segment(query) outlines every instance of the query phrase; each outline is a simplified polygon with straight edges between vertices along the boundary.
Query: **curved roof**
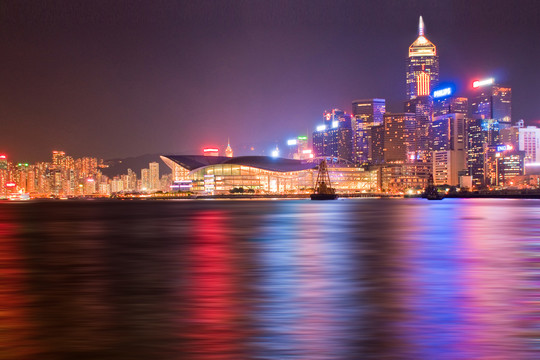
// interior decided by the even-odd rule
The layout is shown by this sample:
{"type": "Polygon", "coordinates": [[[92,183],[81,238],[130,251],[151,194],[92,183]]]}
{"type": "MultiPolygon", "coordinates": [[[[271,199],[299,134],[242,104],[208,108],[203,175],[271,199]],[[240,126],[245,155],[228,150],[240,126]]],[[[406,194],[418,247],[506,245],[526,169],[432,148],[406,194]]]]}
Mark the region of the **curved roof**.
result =
{"type": "Polygon", "coordinates": [[[276,158],[264,156],[247,156],[233,157],[193,155],[164,155],[164,157],[172,161],[190,171],[213,165],[226,164],[242,165],[270,171],[283,172],[293,172],[316,168],[317,164],[311,163],[305,163],[299,160],[280,158],[276,158]]]}

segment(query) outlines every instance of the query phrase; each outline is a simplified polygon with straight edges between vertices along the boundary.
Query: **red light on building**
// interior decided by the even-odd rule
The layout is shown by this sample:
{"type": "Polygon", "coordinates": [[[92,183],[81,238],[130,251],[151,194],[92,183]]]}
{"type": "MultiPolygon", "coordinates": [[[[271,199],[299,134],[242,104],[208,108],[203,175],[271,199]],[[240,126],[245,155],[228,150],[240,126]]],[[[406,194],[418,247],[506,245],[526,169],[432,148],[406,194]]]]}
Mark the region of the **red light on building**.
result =
{"type": "Polygon", "coordinates": [[[4,185],[7,187],[15,187],[16,185],[15,183],[11,182],[7,183],[4,185]]]}
{"type": "Polygon", "coordinates": [[[219,156],[219,149],[217,148],[204,148],[203,151],[204,156],[219,156]]]}
{"type": "Polygon", "coordinates": [[[418,96],[425,96],[430,94],[430,76],[427,72],[422,72],[417,76],[418,96]]]}
{"type": "Polygon", "coordinates": [[[6,159],[7,158],[6,155],[0,155],[0,159],[6,159]]]}

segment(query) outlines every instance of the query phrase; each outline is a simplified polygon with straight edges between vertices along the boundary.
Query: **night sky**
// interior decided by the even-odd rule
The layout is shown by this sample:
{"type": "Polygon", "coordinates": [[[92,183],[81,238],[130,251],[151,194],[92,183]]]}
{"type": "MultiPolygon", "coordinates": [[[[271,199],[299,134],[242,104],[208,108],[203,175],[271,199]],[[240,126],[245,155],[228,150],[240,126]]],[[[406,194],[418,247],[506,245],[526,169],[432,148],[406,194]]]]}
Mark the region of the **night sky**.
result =
{"type": "Polygon", "coordinates": [[[511,86],[513,93],[513,120],[525,119],[526,123],[540,125],[540,0],[475,1],[432,0],[344,1],[293,0],[281,1],[109,1],[36,1],[0,1],[0,151],[19,161],[46,161],[55,148],[74,156],[125,157],[153,153],[200,153],[203,146],[214,145],[225,148],[228,136],[237,155],[248,154],[250,145],[256,147],[252,154],[267,154],[272,144],[283,145],[287,138],[312,131],[321,120],[323,111],[338,107],[349,112],[354,99],[378,97],[387,99],[387,111],[401,112],[405,95],[405,61],[409,45],[416,39],[418,18],[422,14],[426,25],[426,36],[437,46],[440,60],[441,81],[454,81],[460,93],[465,94],[473,79],[494,76],[499,83],[511,86]]]}

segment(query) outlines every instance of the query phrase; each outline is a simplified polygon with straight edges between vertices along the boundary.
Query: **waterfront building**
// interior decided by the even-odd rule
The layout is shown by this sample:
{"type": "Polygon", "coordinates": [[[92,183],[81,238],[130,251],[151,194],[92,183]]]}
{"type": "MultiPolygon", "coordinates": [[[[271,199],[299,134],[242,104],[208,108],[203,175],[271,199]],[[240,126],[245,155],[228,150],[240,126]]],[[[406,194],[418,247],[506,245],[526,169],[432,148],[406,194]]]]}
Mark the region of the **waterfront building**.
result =
{"type": "Polygon", "coordinates": [[[465,130],[466,122],[466,118],[464,114],[456,113],[451,113],[434,117],[432,128],[432,140],[433,138],[432,146],[434,151],[453,150],[465,151],[466,147],[466,135],[465,130]]]}
{"type": "Polygon", "coordinates": [[[496,120],[490,119],[472,119],[468,121],[467,134],[467,166],[472,177],[474,186],[482,186],[486,185],[486,158],[494,156],[495,155],[489,153],[489,149],[499,144],[499,124],[496,120]]]}
{"type": "Polygon", "coordinates": [[[466,164],[463,151],[447,150],[440,151],[433,151],[433,179],[435,185],[446,185],[459,186],[460,182],[460,176],[466,168],[466,164]]]}
{"type": "Polygon", "coordinates": [[[384,123],[381,125],[371,127],[371,154],[372,158],[371,160],[372,164],[376,165],[384,163],[384,140],[385,128],[384,123]]]}
{"type": "Polygon", "coordinates": [[[445,184],[452,185],[459,185],[459,176],[466,173],[467,167],[466,159],[467,157],[466,147],[465,126],[466,119],[464,114],[458,113],[450,113],[435,117],[432,125],[433,153],[433,170],[434,184],[439,185],[445,184]]]}
{"type": "Polygon", "coordinates": [[[154,191],[159,190],[161,189],[160,182],[159,167],[159,163],[155,162],[151,162],[150,164],[149,162],[149,189],[154,191]]]}
{"type": "Polygon", "coordinates": [[[467,117],[469,108],[468,105],[468,98],[464,97],[458,97],[451,96],[445,97],[434,98],[433,105],[433,116],[438,116],[447,114],[452,113],[456,113],[463,114],[467,117]]]}
{"type": "Polygon", "coordinates": [[[352,159],[357,164],[367,164],[373,162],[372,127],[383,125],[383,116],[386,110],[385,99],[367,99],[353,101],[352,106],[352,159]]]}
{"type": "Polygon", "coordinates": [[[410,160],[409,156],[412,154],[413,158],[416,148],[416,116],[412,113],[401,113],[397,114],[393,113],[386,113],[384,116],[384,160],[387,164],[391,162],[398,163],[402,163],[410,160]]]}
{"type": "Polygon", "coordinates": [[[150,170],[147,168],[143,168],[145,169],[141,169],[141,189],[139,190],[145,191],[149,191],[151,187],[150,182],[150,170]]]}
{"type": "Polygon", "coordinates": [[[393,164],[385,164],[381,166],[376,166],[372,169],[379,169],[379,179],[378,188],[385,192],[396,193],[404,193],[410,190],[415,191],[423,190],[428,184],[429,176],[432,170],[430,163],[398,163],[393,164]]]}
{"type": "Polygon", "coordinates": [[[485,184],[488,186],[508,186],[513,177],[523,175],[524,171],[524,163],[525,153],[516,149],[511,145],[498,144],[493,146],[487,146],[484,163],[485,179],[485,184]]]}
{"type": "Polygon", "coordinates": [[[519,129],[524,127],[524,123],[522,119],[514,125],[508,128],[500,129],[500,143],[506,145],[511,145],[515,149],[519,149],[519,129]]]}
{"type": "Polygon", "coordinates": [[[519,135],[519,150],[525,152],[525,163],[540,163],[540,129],[535,126],[528,126],[524,127],[518,129],[519,135]]]}
{"type": "Polygon", "coordinates": [[[7,157],[7,156],[3,154],[1,155],[0,156],[0,199],[6,198],[7,196],[7,192],[6,185],[9,181],[10,180],[9,175],[10,175],[7,157]]]}
{"type": "Polygon", "coordinates": [[[313,135],[313,147],[314,157],[336,157],[348,161],[352,161],[352,140],[351,115],[347,114],[339,109],[333,109],[332,112],[325,112],[323,118],[323,125],[319,125],[313,135]]]}
{"type": "Polygon", "coordinates": [[[435,45],[425,37],[424,23],[421,15],[419,19],[418,35],[417,39],[410,45],[407,61],[406,83],[407,87],[407,99],[413,99],[419,96],[425,96],[430,95],[432,89],[436,87],[439,81],[439,59],[437,55],[437,50],[435,45]]]}
{"type": "Polygon", "coordinates": [[[494,83],[494,78],[473,82],[473,88],[474,94],[471,105],[472,117],[476,119],[493,119],[499,122],[500,129],[511,127],[511,88],[498,85],[494,83]]]}
{"type": "Polygon", "coordinates": [[[433,102],[431,96],[427,95],[428,96],[418,96],[415,98],[405,102],[405,113],[415,113],[415,147],[412,154],[408,154],[413,156],[415,161],[426,162],[431,162],[432,142],[431,136],[431,131],[433,107],[433,102]]]}
{"type": "Polygon", "coordinates": [[[497,185],[506,187],[515,186],[513,180],[516,176],[520,176],[524,174],[524,160],[525,154],[521,151],[517,151],[513,150],[515,151],[502,152],[501,155],[496,158],[498,163],[497,166],[497,185]]]}
{"type": "MultiPolygon", "coordinates": [[[[168,155],[160,158],[173,170],[177,165],[185,169],[181,176],[173,179],[174,183],[185,190],[196,193],[217,195],[222,194],[228,194],[234,189],[241,188],[248,192],[260,194],[311,192],[317,177],[316,162],[309,162],[291,159],[277,158],[261,156],[247,156],[231,158],[221,157],[210,158],[196,155],[168,155]]],[[[329,158],[329,172],[333,187],[339,192],[362,192],[375,191],[377,187],[377,171],[367,171],[341,159],[329,158]]]]}
{"type": "Polygon", "coordinates": [[[117,193],[122,192],[125,190],[123,181],[118,177],[114,177],[111,181],[111,193],[117,193]]]}
{"type": "Polygon", "coordinates": [[[513,177],[511,181],[509,183],[510,187],[514,187],[520,189],[536,189],[540,188],[540,175],[534,174],[525,174],[527,175],[522,175],[513,177]]]}
{"type": "Polygon", "coordinates": [[[65,158],[65,154],[66,155],[64,151],[58,151],[56,150],[52,152],[52,165],[58,167],[62,166],[64,162],[65,158]]]}
{"type": "Polygon", "coordinates": [[[3,154],[1,155],[0,156],[0,170],[8,170],[8,163],[7,156],[3,154]]]}

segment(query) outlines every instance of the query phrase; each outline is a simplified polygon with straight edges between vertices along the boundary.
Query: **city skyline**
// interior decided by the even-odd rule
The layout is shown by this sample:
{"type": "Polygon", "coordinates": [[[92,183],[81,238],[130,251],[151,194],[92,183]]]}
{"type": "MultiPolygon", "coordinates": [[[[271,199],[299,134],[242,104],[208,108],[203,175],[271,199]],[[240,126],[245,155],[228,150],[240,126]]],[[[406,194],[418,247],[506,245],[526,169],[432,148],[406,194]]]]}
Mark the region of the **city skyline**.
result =
{"type": "MultiPolygon", "coordinates": [[[[419,1],[407,3],[388,1],[382,5],[316,2],[298,2],[263,5],[260,9],[245,3],[220,3],[227,15],[222,15],[208,3],[196,5],[163,2],[159,7],[146,4],[89,5],[66,8],[45,2],[31,8],[9,3],[5,4],[1,48],[6,57],[2,87],[4,121],[0,150],[16,160],[39,161],[53,149],[62,149],[77,156],[91,155],[106,158],[115,158],[148,153],[175,153],[198,152],[204,145],[222,145],[228,139],[240,155],[245,144],[275,142],[312,130],[324,110],[337,107],[349,111],[352,100],[366,98],[386,98],[388,112],[399,112],[405,97],[403,72],[407,48],[415,38],[419,15],[423,16],[427,37],[436,44],[441,63],[440,82],[455,82],[458,94],[468,95],[467,87],[473,80],[491,76],[513,89],[513,120],[524,119],[527,125],[535,125],[540,116],[534,91],[539,75],[534,70],[534,60],[539,51],[533,35],[538,32],[538,5],[523,0],[518,7],[502,2],[435,4],[419,1]],[[372,15],[359,19],[348,15],[372,15]],[[521,48],[526,56],[514,56],[521,48]],[[205,18],[202,25],[188,27],[205,18]]],[[[256,148],[255,152],[260,155],[267,148],[256,148]]]]}

